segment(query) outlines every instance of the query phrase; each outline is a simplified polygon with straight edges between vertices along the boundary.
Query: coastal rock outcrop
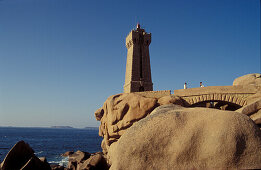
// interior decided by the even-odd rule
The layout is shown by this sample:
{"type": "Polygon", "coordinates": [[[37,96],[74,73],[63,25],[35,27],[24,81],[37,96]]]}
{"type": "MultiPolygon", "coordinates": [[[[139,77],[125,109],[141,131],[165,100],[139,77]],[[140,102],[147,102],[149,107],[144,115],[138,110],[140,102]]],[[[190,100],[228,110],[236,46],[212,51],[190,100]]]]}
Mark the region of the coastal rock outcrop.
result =
{"type": "Polygon", "coordinates": [[[250,117],[261,129],[261,97],[260,99],[253,102],[235,111],[249,116],[250,116],[250,117]]]}
{"type": "Polygon", "coordinates": [[[259,89],[259,91],[257,93],[250,96],[246,98],[247,105],[235,111],[246,115],[248,115],[261,129],[261,74],[257,73],[253,73],[255,74],[248,74],[241,77],[235,79],[233,83],[233,85],[241,85],[245,86],[254,85],[258,87],[259,89]]]}
{"type": "Polygon", "coordinates": [[[261,100],[261,86],[259,86],[259,91],[257,93],[247,97],[246,100],[248,104],[255,102],[259,100],[261,100]]]}
{"type": "Polygon", "coordinates": [[[69,152],[71,153],[70,154],[68,153],[62,155],[68,155],[69,157],[68,164],[67,168],[71,170],[107,170],[109,169],[109,165],[108,165],[104,154],[100,152],[99,152],[92,154],[91,154],[87,152],[78,151],[74,153],[69,152]]]}
{"type": "Polygon", "coordinates": [[[112,143],[108,151],[108,156],[112,170],[125,169],[130,169],[134,170],[143,169],[211,169],[219,168],[232,169],[236,168],[256,169],[261,168],[261,132],[252,120],[246,115],[231,111],[223,111],[215,109],[203,108],[183,108],[172,105],[165,105],[157,108],[149,115],[136,123],[125,131],[125,132],[117,142],[112,143]]]}
{"type": "Polygon", "coordinates": [[[23,170],[37,170],[35,169],[40,170],[51,170],[51,168],[49,164],[46,160],[47,159],[39,159],[38,157],[34,156],[32,157],[28,160],[28,162],[20,169],[23,170]]]}
{"type": "Polygon", "coordinates": [[[19,169],[26,164],[29,159],[34,156],[34,151],[28,144],[23,141],[20,141],[16,143],[8,153],[5,158],[1,164],[1,166],[2,170],[15,169],[19,169]]]}
{"type": "Polygon", "coordinates": [[[107,164],[106,157],[102,152],[93,153],[91,154],[87,152],[84,152],[80,151],[74,152],[70,151],[63,154],[61,155],[68,158],[69,156],[68,165],[66,168],[57,164],[52,164],[50,167],[50,165],[45,157],[41,157],[39,158],[34,154],[34,150],[28,144],[23,141],[18,141],[8,153],[5,158],[3,162],[0,165],[0,170],[19,170],[17,169],[24,170],[83,170],[81,169],[90,170],[107,170],[109,169],[109,165],[107,164]]]}
{"type": "Polygon", "coordinates": [[[157,100],[153,98],[147,98],[136,94],[130,93],[132,94],[121,94],[110,96],[105,102],[102,108],[97,110],[95,114],[97,119],[101,121],[101,124],[99,130],[99,135],[105,137],[102,144],[103,150],[107,150],[108,146],[112,143],[116,141],[122,135],[123,131],[129,127],[135,122],[143,118],[153,110],[157,105],[157,100]]]}
{"type": "Polygon", "coordinates": [[[261,86],[261,74],[257,73],[252,73],[254,74],[249,74],[239,77],[234,80],[233,85],[254,85],[261,86]]]}
{"type": "Polygon", "coordinates": [[[98,109],[95,114],[97,120],[101,121],[101,124],[99,128],[99,135],[103,137],[102,146],[104,154],[106,153],[109,147],[112,143],[117,141],[127,128],[131,127],[134,123],[140,120],[150,114],[154,109],[160,105],[172,103],[178,104],[182,105],[182,99],[178,97],[169,95],[162,97],[157,98],[155,97],[147,97],[143,95],[135,93],[122,93],[124,94],[119,94],[111,96],[106,100],[102,108],[98,109]]]}
{"type": "Polygon", "coordinates": [[[69,169],[77,169],[77,166],[82,163],[86,160],[91,156],[91,154],[87,152],[77,151],[76,152],[69,155],[69,159],[68,166],[69,169]]]}
{"type": "Polygon", "coordinates": [[[109,169],[109,165],[108,165],[105,157],[104,157],[103,153],[96,153],[94,154],[88,159],[81,164],[79,165],[79,169],[94,170],[107,170],[109,169]]]}
{"type": "Polygon", "coordinates": [[[47,170],[49,169],[51,170],[51,168],[46,159],[40,159],[34,155],[34,151],[28,144],[23,141],[18,141],[8,153],[3,161],[0,166],[0,169],[4,170],[17,169],[21,169],[25,170],[30,169],[47,170]]]}
{"type": "Polygon", "coordinates": [[[258,100],[247,105],[242,107],[243,108],[241,108],[236,111],[246,115],[250,115],[254,114],[260,110],[261,108],[261,99],[259,100],[258,100]]]}
{"type": "MultiPolygon", "coordinates": [[[[248,164],[245,162],[254,161],[259,163],[260,159],[256,159],[256,152],[260,152],[260,146],[257,141],[260,141],[260,129],[255,139],[251,133],[257,134],[256,128],[261,125],[261,83],[260,74],[251,74],[236,78],[232,86],[227,89],[232,89],[232,95],[222,95],[223,91],[216,95],[211,91],[216,88],[206,88],[211,95],[205,96],[199,96],[188,101],[188,96],[183,94],[185,90],[178,93],[171,94],[165,91],[161,93],[161,91],[125,93],[111,96],[105,101],[104,105],[95,112],[96,119],[100,121],[99,134],[103,139],[101,146],[104,154],[108,153],[109,161],[114,164],[111,168],[118,167],[117,162],[115,165],[115,157],[120,158],[126,156],[115,151],[116,146],[121,145],[122,138],[132,128],[137,126],[151,117],[156,113],[160,117],[159,111],[163,116],[171,116],[163,120],[156,120],[162,122],[162,126],[158,126],[156,122],[150,124],[151,129],[156,130],[152,132],[156,137],[161,135],[162,141],[169,141],[163,145],[169,148],[174,148],[180,146],[180,151],[174,153],[170,150],[166,156],[164,152],[157,154],[163,157],[157,157],[158,160],[168,160],[163,158],[171,155],[172,163],[165,162],[166,165],[174,165],[180,168],[188,162],[187,168],[202,167],[230,167],[234,168],[243,167],[256,167],[256,164],[248,164]],[[210,102],[201,106],[208,107],[208,104],[223,104],[221,107],[214,107],[220,109],[224,109],[223,105],[225,106],[227,110],[231,109],[229,104],[233,104],[237,105],[236,112],[226,112],[215,109],[194,108],[193,102],[206,98],[210,102]],[[255,151],[250,147],[254,142],[258,146],[253,159],[249,155],[250,151],[255,151]],[[183,128],[188,128],[185,130],[193,144],[188,144],[188,139],[182,136],[183,128]],[[172,138],[173,134],[169,135],[163,134],[169,132],[180,135],[177,137],[179,144],[172,138]],[[230,148],[226,151],[222,144],[225,143],[226,148],[230,148]],[[176,104],[171,106],[171,112],[168,104],[176,104]],[[192,155],[192,151],[196,153],[198,156],[192,155]],[[210,154],[211,160],[205,156],[210,154]],[[178,162],[177,160],[183,160],[183,164],[178,162]],[[252,90],[243,90],[250,87],[250,85],[252,90]],[[241,101],[240,106],[236,101],[241,101]],[[181,114],[183,120],[179,120],[181,114]],[[232,123],[232,129],[228,126],[232,123]],[[193,119],[199,123],[195,124],[193,119]],[[256,127],[248,128],[252,125],[256,127]],[[259,126],[253,125],[254,122],[259,126]],[[244,106],[242,109],[237,109],[244,106]],[[226,142],[231,140],[231,143],[226,142]],[[210,143],[213,142],[216,146],[210,143]],[[248,157],[243,156],[248,154],[248,157]],[[186,145],[183,145],[184,141],[186,145]],[[114,155],[120,155],[119,157],[114,155]]],[[[130,137],[128,141],[135,141],[135,143],[128,142],[132,148],[143,150],[141,148],[136,148],[136,143],[139,139],[130,137]]],[[[162,149],[160,141],[157,137],[153,150],[162,149]]],[[[139,138],[143,139],[141,134],[145,136],[150,136],[145,128],[144,133],[132,135],[135,136],[140,135],[139,138]]],[[[147,141],[147,145],[141,143],[141,146],[146,149],[149,144],[150,139],[145,138],[143,142],[147,141]]],[[[144,151],[144,155],[148,154],[152,151],[144,151]]],[[[202,89],[202,95],[207,92],[202,89]]],[[[124,153],[124,146],[120,152],[124,153]]],[[[153,169],[155,163],[151,162],[153,169]]],[[[156,150],[152,153],[156,156],[156,150]]],[[[126,148],[128,149],[126,138],[126,148]]],[[[146,155],[145,161],[148,162],[146,155]]],[[[142,154],[142,150],[138,154],[142,154]]],[[[161,165],[157,167],[161,169],[161,165]]],[[[124,163],[124,161],[118,164],[124,163]]]]}

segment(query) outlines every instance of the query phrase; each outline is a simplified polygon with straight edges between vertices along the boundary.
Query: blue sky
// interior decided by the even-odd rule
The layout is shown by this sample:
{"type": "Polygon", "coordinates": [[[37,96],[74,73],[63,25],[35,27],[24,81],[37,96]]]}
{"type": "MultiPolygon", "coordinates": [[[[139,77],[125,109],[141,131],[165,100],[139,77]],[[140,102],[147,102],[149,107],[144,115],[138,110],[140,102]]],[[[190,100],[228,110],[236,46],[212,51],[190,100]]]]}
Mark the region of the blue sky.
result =
{"type": "Polygon", "coordinates": [[[65,125],[77,127],[94,126],[99,125],[94,116],[95,110],[102,106],[108,96],[123,92],[127,50],[125,46],[125,38],[138,21],[147,32],[152,32],[152,41],[150,48],[152,79],[154,86],[154,90],[171,90],[183,88],[183,83],[187,82],[189,88],[198,87],[201,80],[205,86],[226,85],[232,85],[234,79],[240,76],[251,73],[260,73],[260,7],[259,0],[195,0],[143,1],[137,0],[129,1],[121,0],[109,1],[101,0],[97,1],[85,0],[0,0],[0,126],[37,126],[46,127],[54,125],[65,125]]]}

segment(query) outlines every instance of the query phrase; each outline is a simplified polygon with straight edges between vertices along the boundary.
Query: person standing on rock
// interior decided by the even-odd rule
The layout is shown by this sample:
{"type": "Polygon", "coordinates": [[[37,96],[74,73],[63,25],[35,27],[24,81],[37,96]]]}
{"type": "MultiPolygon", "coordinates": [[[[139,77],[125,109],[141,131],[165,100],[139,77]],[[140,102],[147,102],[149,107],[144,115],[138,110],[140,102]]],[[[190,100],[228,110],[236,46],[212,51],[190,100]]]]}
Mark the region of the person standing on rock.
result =
{"type": "Polygon", "coordinates": [[[187,83],[185,81],[184,85],[184,89],[187,89],[187,83]]]}
{"type": "Polygon", "coordinates": [[[205,86],[201,83],[203,82],[200,82],[200,87],[204,87],[205,86]]]}

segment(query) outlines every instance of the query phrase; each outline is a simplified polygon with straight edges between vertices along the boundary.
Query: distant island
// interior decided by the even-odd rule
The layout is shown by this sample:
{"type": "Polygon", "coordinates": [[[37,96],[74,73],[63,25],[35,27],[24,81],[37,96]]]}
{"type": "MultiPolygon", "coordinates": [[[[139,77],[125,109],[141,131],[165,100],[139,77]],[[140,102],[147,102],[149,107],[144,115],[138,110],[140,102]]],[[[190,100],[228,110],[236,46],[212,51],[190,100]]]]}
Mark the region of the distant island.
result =
{"type": "Polygon", "coordinates": [[[87,129],[91,130],[95,129],[99,129],[99,127],[88,127],[80,128],[76,128],[69,126],[52,126],[49,128],[62,129],[87,129]]]}
{"type": "Polygon", "coordinates": [[[64,129],[75,129],[73,127],[69,126],[52,126],[49,128],[53,128],[64,129]]]}
{"type": "Polygon", "coordinates": [[[83,129],[95,130],[100,128],[98,127],[85,127],[83,129]]]}

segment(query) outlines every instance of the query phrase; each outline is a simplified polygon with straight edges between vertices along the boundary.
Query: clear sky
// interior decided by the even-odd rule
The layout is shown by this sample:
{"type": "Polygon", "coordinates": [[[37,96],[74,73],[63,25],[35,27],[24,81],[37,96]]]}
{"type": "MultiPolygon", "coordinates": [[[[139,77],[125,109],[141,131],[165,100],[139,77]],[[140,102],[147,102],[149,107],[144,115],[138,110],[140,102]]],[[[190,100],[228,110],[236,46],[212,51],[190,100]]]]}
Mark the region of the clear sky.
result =
{"type": "Polygon", "coordinates": [[[129,1],[119,0],[0,0],[0,126],[41,126],[64,125],[76,127],[99,126],[94,116],[95,110],[102,106],[108,96],[123,92],[127,50],[125,46],[125,38],[131,30],[135,28],[138,21],[147,32],[152,32],[152,41],[150,48],[152,79],[154,86],[154,90],[171,90],[183,88],[183,83],[187,82],[189,88],[198,87],[201,80],[205,86],[226,85],[232,85],[234,79],[240,76],[251,73],[260,73],[260,0],[177,0],[161,1],[135,0],[129,1]]]}

